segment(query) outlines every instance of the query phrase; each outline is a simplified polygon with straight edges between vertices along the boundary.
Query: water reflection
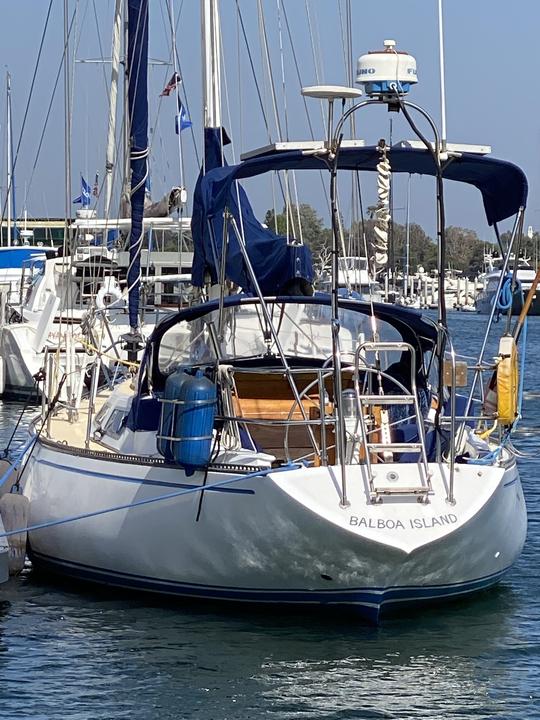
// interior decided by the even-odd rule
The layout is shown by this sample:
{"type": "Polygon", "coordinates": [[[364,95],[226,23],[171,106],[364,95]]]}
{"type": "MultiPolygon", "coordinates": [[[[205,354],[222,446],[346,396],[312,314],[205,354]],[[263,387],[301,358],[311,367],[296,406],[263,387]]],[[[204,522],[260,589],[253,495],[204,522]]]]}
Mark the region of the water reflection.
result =
{"type": "Polygon", "coordinates": [[[511,664],[501,660],[493,664],[499,686],[515,682],[517,634],[511,619],[519,610],[519,600],[508,586],[468,601],[403,616],[376,628],[361,624],[354,618],[314,613],[289,615],[231,609],[164,604],[140,595],[96,592],[88,588],[38,584],[30,576],[8,583],[4,613],[0,615],[0,711],[7,701],[12,716],[23,707],[30,717],[70,718],[70,709],[92,708],[98,702],[102,714],[76,715],[72,717],[148,718],[159,712],[159,717],[248,718],[254,717],[394,718],[491,717],[506,710],[506,698],[495,693],[491,670],[487,673],[485,658],[498,657],[502,649],[514,648],[511,664]],[[56,704],[68,686],[70,700],[63,716],[56,704]],[[9,644],[9,653],[1,653],[9,644]]]}

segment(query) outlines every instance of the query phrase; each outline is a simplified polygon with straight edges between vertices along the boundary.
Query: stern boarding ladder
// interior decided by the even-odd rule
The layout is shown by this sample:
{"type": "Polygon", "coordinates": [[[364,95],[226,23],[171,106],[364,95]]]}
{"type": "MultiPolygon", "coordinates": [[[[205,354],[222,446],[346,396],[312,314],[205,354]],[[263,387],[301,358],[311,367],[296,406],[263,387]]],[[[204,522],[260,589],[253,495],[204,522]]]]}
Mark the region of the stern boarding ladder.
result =
{"type": "MultiPolygon", "coordinates": [[[[355,433],[354,442],[359,441],[367,472],[370,501],[376,503],[382,502],[384,496],[416,496],[419,502],[428,502],[428,495],[431,491],[431,473],[428,466],[424,420],[421,411],[417,393],[416,378],[416,352],[411,344],[401,341],[386,342],[373,341],[360,344],[355,351],[354,382],[354,389],[357,406],[357,426],[361,433],[355,433]],[[410,390],[390,374],[380,369],[380,354],[384,352],[401,353],[402,359],[406,352],[410,359],[410,390]],[[412,453],[417,455],[418,482],[412,483],[400,478],[400,473],[396,471],[381,472],[380,454],[384,455],[383,463],[393,462],[395,453],[412,453]],[[392,428],[402,425],[406,427],[411,421],[416,424],[417,432],[417,440],[400,442],[392,441],[392,428]],[[390,406],[412,407],[412,414],[403,419],[390,423],[388,413],[390,406]],[[382,387],[382,378],[389,381],[396,389],[390,394],[385,394],[382,387]],[[361,372],[366,373],[367,385],[367,393],[361,391],[359,378],[361,372]],[[368,354],[374,355],[375,364],[368,364],[366,360],[368,354]],[[368,429],[367,417],[374,419],[370,426],[377,429],[368,429]],[[380,413],[381,421],[377,422],[376,413],[380,413]],[[377,431],[379,437],[372,438],[377,431]],[[374,389],[374,383],[379,387],[374,389]]],[[[414,466],[412,462],[404,464],[409,470],[414,466]]]]}

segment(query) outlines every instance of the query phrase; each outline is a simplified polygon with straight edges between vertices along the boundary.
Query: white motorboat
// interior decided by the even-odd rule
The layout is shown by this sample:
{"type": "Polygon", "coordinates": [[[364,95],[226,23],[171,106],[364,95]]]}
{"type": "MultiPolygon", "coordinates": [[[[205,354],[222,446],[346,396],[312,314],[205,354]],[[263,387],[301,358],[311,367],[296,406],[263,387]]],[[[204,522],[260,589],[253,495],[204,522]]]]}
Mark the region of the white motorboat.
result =
{"type": "MultiPolygon", "coordinates": [[[[491,252],[485,256],[486,271],[484,277],[484,289],[477,295],[476,302],[477,313],[490,315],[494,307],[504,313],[511,306],[512,315],[519,315],[522,309],[523,302],[535,279],[536,271],[526,258],[516,258],[512,255],[506,263],[504,256],[495,256],[491,252]]],[[[529,311],[529,315],[540,315],[540,292],[535,292],[529,311]]]]}
{"type": "MultiPolygon", "coordinates": [[[[338,286],[349,293],[353,292],[358,294],[366,299],[370,299],[376,302],[382,302],[384,299],[384,292],[379,282],[373,279],[369,273],[368,258],[360,256],[346,256],[339,258],[338,281],[338,286]]],[[[326,269],[319,281],[319,287],[321,291],[329,292],[332,286],[332,279],[330,269],[326,269]]]]}
{"type": "MultiPolygon", "coordinates": [[[[487,365],[484,342],[468,395],[458,396],[457,386],[467,386],[466,365],[454,352],[444,306],[444,273],[440,273],[438,322],[428,321],[414,310],[340,297],[338,279],[339,232],[336,175],[340,170],[379,172],[381,155],[393,171],[436,176],[439,219],[443,216],[442,177],[470,183],[481,192],[490,224],[515,214],[514,241],[524,209],[528,183],[515,165],[465,152],[442,166],[439,140],[425,148],[341,145],[341,130],[348,117],[366,103],[350,106],[318,151],[264,149],[238,165],[213,168],[209,161],[197,185],[193,224],[195,285],[209,275],[218,279],[219,298],[182,310],[161,322],[150,338],[136,380],[97,394],[98,363],[90,397],[81,403],[78,415],[47,406],[20,482],[30,502],[29,554],[36,567],[102,584],[193,598],[290,605],[346,606],[374,620],[403,606],[460,597],[498,583],[519,556],[526,536],[526,509],[515,458],[507,441],[518,413],[518,400],[507,381],[516,371],[516,335],[506,338],[496,365],[487,365]],[[280,169],[330,171],[333,232],[332,295],[306,297],[299,294],[311,278],[308,253],[257,224],[237,181],[280,169]],[[494,410],[477,400],[484,371],[497,379],[498,396],[494,410]],[[227,296],[225,278],[252,294],[227,296]],[[267,288],[285,288],[277,298],[267,288]],[[492,192],[503,187],[504,202],[492,192]]],[[[369,104],[390,103],[408,119],[410,106],[403,94],[416,66],[410,55],[394,54],[383,57],[389,80],[370,72],[369,104]]],[[[132,176],[133,258],[142,220],[142,199],[137,196],[144,173],[144,137],[138,136],[132,176]]],[[[220,125],[215,119],[206,132],[207,157],[221,158],[220,125]]],[[[354,89],[327,87],[310,90],[331,100],[354,97],[354,89]]],[[[137,318],[137,295],[131,295],[130,317],[137,318]]],[[[146,5],[132,1],[129,12],[143,12],[146,5]]],[[[203,16],[216,44],[215,23],[203,16]]],[[[134,14],[137,25],[147,29],[147,19],[134,14]]],[[[374,53],[359,61],[378,64],[374,53]]],[[[440,241],[444,250],[444,227],[439,225],[440,241]]],[[[141,59],[139,79],[147,73],[141,59]]]]}

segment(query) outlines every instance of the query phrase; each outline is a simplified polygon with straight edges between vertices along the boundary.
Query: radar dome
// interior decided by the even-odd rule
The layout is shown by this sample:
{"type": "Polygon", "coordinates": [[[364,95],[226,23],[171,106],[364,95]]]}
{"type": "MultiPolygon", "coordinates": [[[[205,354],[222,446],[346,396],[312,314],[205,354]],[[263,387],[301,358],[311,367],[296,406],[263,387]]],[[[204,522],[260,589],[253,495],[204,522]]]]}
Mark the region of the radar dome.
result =
{"type": "Polygon", "coordinates": [[[358,58],[356,82],[364,85],[366,94],[372,97],[384,98],[408,93],[411,85],[417,82],[416,58],[405,52],[396,50],[396,44],[394,40],[384,40],[384,50],[368,52],[358,58]]]}

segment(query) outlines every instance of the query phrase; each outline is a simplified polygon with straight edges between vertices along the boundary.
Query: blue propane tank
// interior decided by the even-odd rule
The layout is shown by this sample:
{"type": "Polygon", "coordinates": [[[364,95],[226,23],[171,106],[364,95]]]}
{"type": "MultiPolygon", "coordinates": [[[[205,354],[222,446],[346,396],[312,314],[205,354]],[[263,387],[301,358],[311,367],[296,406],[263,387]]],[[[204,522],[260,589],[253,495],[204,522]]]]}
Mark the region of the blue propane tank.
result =
{"type": "Polygon", "coordinates": [[[173,444],[173,452],[175,461],[184,466],[188,475],[195,469],[206,466],[210,460],[213,428],[216,408],[216,398],[217,392],[215,383],[211,382],[199,368],[194,376],[187,376],[181,386],[179,394],[179,401],[173,434],[176,440],[173,444]]]}
{"type": "MultiPolygon", "coordinates": [[[[163,396],[163,401],[172,401],[179,400],[180,396],[180,392],[185,381],[189,376],[184,368],[180,368],[170,375],[166,381],[163,396]]],[[[160,427],[161,429],[160,435],[169,437],[173,436],[173,417],[175,417],[175,407],[177,413],[179,405],[168,402],[163,402],[161,409],[160,427]]],[[[174,444],[170,440],[158,439],[157,446],[158,452],[162,455],[169,461],[174,461],[174,444]]]]}

